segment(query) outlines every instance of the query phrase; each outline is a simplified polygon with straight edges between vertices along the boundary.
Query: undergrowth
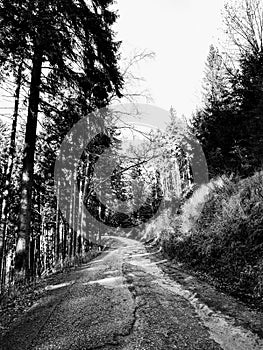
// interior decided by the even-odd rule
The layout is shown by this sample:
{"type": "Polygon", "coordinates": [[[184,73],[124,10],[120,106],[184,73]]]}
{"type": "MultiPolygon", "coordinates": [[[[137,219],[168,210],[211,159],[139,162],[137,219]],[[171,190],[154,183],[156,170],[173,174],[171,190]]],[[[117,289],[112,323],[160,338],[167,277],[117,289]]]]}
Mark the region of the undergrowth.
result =
{"type": "Polygon", "coordinates": [[[231,179],[224,176],[212,181],[196,190],[190,199],[183,205],[181,215],[173,218],[175,225],[172,231],[163,230],[161,236],[161,242],[163,249],[169,256],[187,264],[191,267],[207,274],[214,278],[231,293],[245,299],[262,301],[263,293],[263,173],[260,172],[249,178],[243,180],[231,179]]]}

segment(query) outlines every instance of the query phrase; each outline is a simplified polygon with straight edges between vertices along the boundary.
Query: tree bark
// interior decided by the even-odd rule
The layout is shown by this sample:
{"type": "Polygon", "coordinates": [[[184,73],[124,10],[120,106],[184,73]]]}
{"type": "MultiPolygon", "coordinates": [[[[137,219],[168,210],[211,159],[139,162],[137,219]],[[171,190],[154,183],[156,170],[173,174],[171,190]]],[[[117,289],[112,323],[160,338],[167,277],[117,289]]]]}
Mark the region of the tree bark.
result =
{"type": "Polygon", "coordinates": [[[16,83],[15,98],[14,112],[13,116],[11,133],[9,150],[8,155],[9,155],[6,173],[5,185],[4,189],[2,206],[1,207],[1,227],[0,250],[0,282],[1,280],[3,285],[5,277],[5,270],[4,272],[5,261],[4,261],[6,253],[6,242],[7,220],[9,206],[10,190],[11,179],[13,168],[14,159],[16,146],[16,137],[17,123],[19,108],[19,102],[21,86],[23,65],[23,61],[22,60],[18,68],[16,83]]]}
{"type": "Polygon", "coordinates": [[[30,275],[29,258],[29,249],[31,229],[30,225],[31,223],[31,213],[33,177],[34,167],[34,159],[36,139],[37,121],[40,91],[41,73],[43,54],[42,50],[37,46],[34,53],[31,77],[29,103],[25,139],[21,186],[22,188],[21,192],[20,211],[20,224],[16,249],[16,265],[15,263],[16,270],[22,272],[26,279],[29,279],[30,275]]]}
{"type": "Polygon", "coordinates": [[[58,185],[56,197],[57,198],[56,207],[56,231],[55,248],[55,253],[56,261],[58,261],[60,257],[60,213],[59,209],[60,193],[59,185],[58,185]]]}

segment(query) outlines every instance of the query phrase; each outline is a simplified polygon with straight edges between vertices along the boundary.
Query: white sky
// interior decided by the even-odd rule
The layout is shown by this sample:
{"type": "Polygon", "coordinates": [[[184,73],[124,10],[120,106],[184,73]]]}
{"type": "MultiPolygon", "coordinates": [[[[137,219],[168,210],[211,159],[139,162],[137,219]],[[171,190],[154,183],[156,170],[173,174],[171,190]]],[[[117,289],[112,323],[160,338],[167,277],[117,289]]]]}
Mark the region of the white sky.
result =
{"type": "Polygon", "coordinates": [[[123,42],[121,51],[125,57],[134,49],[146,49],[154,51],[156,55],[155,59],[140,64],[140,73],[146,80],[146,86],[149,90],[156,106],[169,110],[171,105],[176,109],[179,115],[184,114],[189,117],[200,100],[200,96],[204,67],[210,44],[216,42],[219,34],[217,30],[221,22],[220,12],[223,6],[223,0],[117,0],[115,7],[120,16],[113,29],[118,32],[117,39],[123,42]]]}

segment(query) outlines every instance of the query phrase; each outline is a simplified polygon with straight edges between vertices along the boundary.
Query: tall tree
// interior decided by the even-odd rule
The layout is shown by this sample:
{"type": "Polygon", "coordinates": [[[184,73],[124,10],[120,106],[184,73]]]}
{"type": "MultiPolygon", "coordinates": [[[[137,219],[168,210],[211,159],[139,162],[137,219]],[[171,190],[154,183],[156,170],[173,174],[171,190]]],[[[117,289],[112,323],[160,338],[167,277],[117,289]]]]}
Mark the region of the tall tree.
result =
{"type": "Polygon", "coordinates": [[[14,110],[12,121],[10,140],[8,151],[8,158],[5,176],[5,183],[3,187],[3,198],[1,210],[1,216],[0,220],[1,224],[0,251],[0,279],[2,279],[2,286],[4,283],[4,270],[6,250],[7,223],[7,219],[10,201],[11,195],[10,190],[11,180],[14,162],[16,147],[16,137],[18,118],[20,93],[22,80],[23,62],[22,60],[19,66],[16,79],[15,101],[14,110]]]}
{"type": "Polygon", "coordinates": [[[235,98],[239,100],[238,112],[240,121],[239,128],[241,132],[240,138],[235,147],[235,153],[239,154],[240,162],[244,162],[243,171],[246,176],[257,170],[262,168],[262,143],[263,123],[262,118],[263,96],[263,68],[263,0],[243,0],[238,2],[230,1],[225,7],[225,20],[230,38],[234,47],[238,53],[237,57],[239,62],[239,71],[234,83],[233,89],[235,98]]]}
{"type": "Polygon", "coordinates": [[[232,153],[233,150],[234,140],[237,136],[238,129],[236,129],[237,123],[237,118],[234,112],[235,108],[235,100],[233,99],[231,77],[226,69],[224,60],[218,49],[211,45],[205,66],[203,92],[203,106],[196,111],[192,122],[193,130],[196,136],[199,140],[203,148],[207,161],[211,178],[223,172],[232,171],[233,168],[237,166],[232,153]]]}
{"type": "Polygon", "coordinates": [[[116,19],[116,15],[108,9],[113,0],[95,0],[88,3],[84,1],[68,0],[62,3],[56,0],[14,1],[10,4],[7,0],[2,0],[2,24],[8,25],[8,32],[10,40],[8,44],[8,51],[16,50],[17,32],[26,40],[24,44],[31,73],[25,141],[22,175],[22,186],[20,212],[20,226],[17,244],[17,251],[16,266],[29,276],[29,251],[32,196],[34,161],[38,113],[40,106],[40,94],[43,90],[56,94],[60,91],[61,85],[71,87],[85,86],[84,98],[88,99],[90,108],[101,107],[105,106],[108,102],[111,94],[116,93],[120,96],[121,80],[117,64],[117,57],[118,43],[114,42],[111,26],[116,19]],[[43,76],[44,63],[49,71],[43,76]]]}
{"type": "MultiPolygon", "coordinates": [[[[225,4],[224,11],[224,16],[223,18],[226,25],[226,30],[228,35],[232,42],[234,51],[239,53],[241,57],[249,53],[249,54],[256,55],[260,52],[262,52],[263,46],[263,4],[262,0],[243,0],[239,1],[235,0],[230,0],[225,4]]],[[[239,58],[240,56],[236,57],[239,58]]]]}
{"type": "Polygon", "coordinates": [[[235,71],[231,70],[217,50],[211,46],[207,61],[205,75],[205,97],[203,107],[198,110],[193,119],[193,128],[203,147],[206,155],[211,177],[226,172],[234,173],[244,176],[249,176],[255,171],[262,168],[262,151],[261,147],[263,130],[262,114],[263,98],[263,85],[262,81],[263,73],[262,67],[263,61],[263,0],[244,0],[240,1],[230,0],[225,6],[224,18],[228,35],[231,40],[228,49],[236,66],[235,71]]]}

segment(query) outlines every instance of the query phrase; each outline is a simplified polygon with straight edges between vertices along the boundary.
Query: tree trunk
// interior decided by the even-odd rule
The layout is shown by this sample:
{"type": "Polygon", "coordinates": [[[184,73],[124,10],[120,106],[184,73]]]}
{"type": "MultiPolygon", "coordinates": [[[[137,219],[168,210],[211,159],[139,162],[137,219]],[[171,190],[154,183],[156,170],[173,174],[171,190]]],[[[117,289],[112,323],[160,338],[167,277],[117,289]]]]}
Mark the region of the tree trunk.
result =
{"type": "Polygon", "coordinates": [[[22,188],[20,206],[20,226],[18,234],[18,238],[16,248],[16,270],[22,272],[26,279],[29,279],[30,274],[29,261],[29,250],[31,227],[30,228],[31,220],[31,215],[32,191],[33,181],[34,159],[36,139],[37,121],[40,91],[41,73],[43,54],[42,50],[36,47],[34,52],[33,63],[31,78],[29,103],[25,139],[21,186],[22,188]]]}
{"type": "Polygon", "coordinates": [[[63,264],[65,259],[66,258],[67,252],[67,247],[68,231],[68,223],[65,221],[64,220],[63,227],[63,243],[62,258],[63,264]]]}
{"type": "Polygon", "coordinates": [[[60,255],[60,215],[59,206],[60,196],[59,185],[58,187],[56,197],[57,198],[56,207],[56,231],[55,248],[55,253],[56,261],[59,261],[60,255]]]}
{"type": "Polygon", "coordinates": [[[76,256],[77,238],[77,232],[78,214],[79,216],[78,209],[78,196],[76,193],[76,188],[75,184],[76,178],[76,174],[74,174],[73,185],[74,186],[73,189],[73,219],[74,217],[73,226],[73,253],[74,259],[76,256]]]}
{"type": "Polygon", "coordinates": [[[74,173],[72,170],[71,177],[71,188],[70,197],[69,216],[69,236],[70,234],[69,240],[69,244],[68,253],[70,260],[70,262],[73,256],[73,245],[74,227],[74,173]]]}
{"type": "Polygon", "coordinates": [[[77,251],[79,255],[82,255],[83,237],[83,226],[82,228],[83,222],[83,196],[85,183],[84,174],[83,175],[84,170],[84,166],[82,165],[81,171],[81,175],[79,183],[79,194],[78,213],[79,213],[78,220],[78,247],[77,251]]]}
{"type": "Polygon", "coordinates": [[[38,233],[37,231],[36,242],[35,261],[36,266],[35,269],[36,273],[36,277],[40,277],[41,275],[41,240],[40,238],[42,225],[41,210],[41,196],[39,191],[37,194],[37,202],[39,217],[40,215],[37,227],[38,233]]]}
{"type": "Polygon", "coordinates": [[[19,108],[19,100],[21,87],[23,64],[22,60],[18,68],[16,83],[15,98],[14,112],[13,116],[11,133],[9,150],[8,155],[9,155],[8,160],[3,198],[1,209],[1,226],[0,249],[0,281],[2,281],[2,285],[5,278],[5,274],[4,267],[5,263],[4,261],[6,253],[6,242],[7,220],[9,206],[10,190],[11,178],[13,169],[13,165],[15,153],[16,143],[16,137],[17,123],[19,108]]]}

